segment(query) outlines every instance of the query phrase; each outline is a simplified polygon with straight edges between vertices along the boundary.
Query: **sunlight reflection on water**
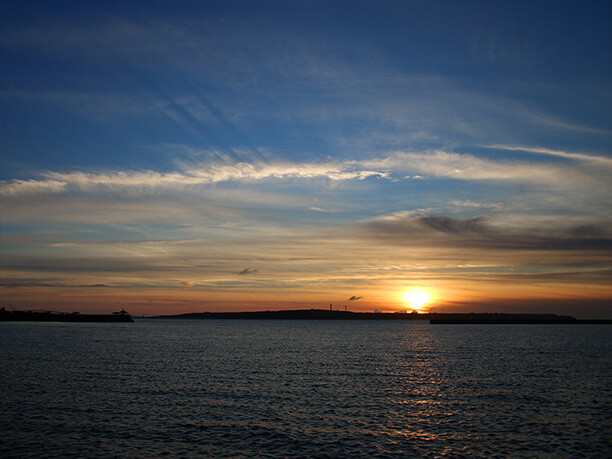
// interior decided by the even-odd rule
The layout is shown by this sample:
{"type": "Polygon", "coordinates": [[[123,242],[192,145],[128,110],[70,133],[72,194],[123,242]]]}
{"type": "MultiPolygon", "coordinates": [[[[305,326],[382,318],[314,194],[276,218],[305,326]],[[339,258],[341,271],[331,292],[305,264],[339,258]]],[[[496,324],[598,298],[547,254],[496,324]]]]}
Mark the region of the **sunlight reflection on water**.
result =
{"type": "Polygon", "coordinates": [[[518,325],[444,326],[390,322],[282,321],[196,321],[140,320],[133,324],[82,324],[0,323],[3,377],[0,416],[2,430],[1,457],[43,456],[48,457],[139,457],[150,455],[229,457],[237,455],[273,457],[303,456],[452,456],[537,455],[605,457],[612,453],[611,335],[609,326],[518,325]]]}

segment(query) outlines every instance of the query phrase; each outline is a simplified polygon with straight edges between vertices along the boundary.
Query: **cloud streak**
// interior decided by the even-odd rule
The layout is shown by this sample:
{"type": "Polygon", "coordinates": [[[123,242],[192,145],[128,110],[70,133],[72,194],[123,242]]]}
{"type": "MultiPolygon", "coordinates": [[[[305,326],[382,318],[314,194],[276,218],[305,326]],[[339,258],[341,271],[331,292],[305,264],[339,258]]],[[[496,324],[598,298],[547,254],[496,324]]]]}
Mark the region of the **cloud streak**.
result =
{"type": "Polygon", "coordinates": [[[460,218],[446,216],[426,215],[397,214],[386,216],[365,224],[364,228],[371,237],[393,244],[402,245],[420,243],[439,247],[472,248],[485,249],[495,251],[499,250],[558,251],[598,251],[604,253],[612,253],[612,227],[611,223],[566,228],[558,227],[553,229],[533,227],[525,227],[521,229],[510,229],[494,224],[484,217],[460,218]]]}
{"type": "Polygon", "coordinates": [[[493,149],[512,151],[520,151],[537,154],[563,158],[590,163],[609,168],[612,168],[612,158],[607,157],[575,152],[571,152],[538,147],[515,146],[505,145],[486,145],[482,147],[493,149]]]}
{"type": "Polygon", "coordinates": [[[101,173],[73,172],[46,172],[41,180],[13,180],[0,183],[0,195],[9,196],[56,193],[72,190],[83,191],[132,189],[137,190],[178,189],[224,182],[258,182],[268,180],[316,179],[321,178],[333,181],[362,180],[371,177],[387,178],[390,174],[385,171],[364,169],[351,162],[323,163],[319,164],[307,163],[249,163],[241,162],[233,164],[213,164],[190,168],[182,172],[128,171],[120,171],[101,173]]]}
{"type": "Polygon", "coordinates": [[[462,180],[512,182],[529,182],[553,184],[558,183],[560,177],[573,175],[574,171],[559,166],[549,165],[545,168],[537,167],[526,161],[497,161],[481,158],[471,154],[463,154],[438,150],[422,152],[395,152],[383,157],[362,162],[362,166],[414,173],[421,175],[462,180]]]}
{"type": "MultiPolygon", "coordinates": [[[[435,150],[422,152],[395,152],[384,156],[361,160],[350,160],[318,163],[280,162],[246,162],[201,164],[185,168],[180,171],[159,172],[150,170],[142,171],[77,172],[45,172],[40,179],[16,180],[0,182],[0,196],[34,195],[74,191],[118,190],[127,189],[138,191],[172,189],[182,189],[225,182],[255,183],[272,180],[301,180],[326,179],[335,182],[354,180],[362,180],[373,177],[391,179],[394,174],[408,178],[414,177],[432,177],[471,181],[489,181],[541,184],[557,187],[567,186],[568,182],[579,183],[589,171],[566,167],[558,164],[549,164],[543,167],[524,161],[497,161],[480,158],[474,155],[435,150]]],[[[510,151],[519,150],[573,159],[612,168],[612,159],[601,157],[543,149],[516,147],[499,147],[510,151]]],[[[317,206],[312,210],[325,211],[317,206]]],[[[593,179],[604,178],[592,174],[593,179]]]]}
{"type": "Polygon", "coordinates": [[[25,279],[0,279],[0,288],[66,288],[111,288],[113,285],[98,283],[99,284],[80,284],[60,282],[54,282],[25,279]]]}

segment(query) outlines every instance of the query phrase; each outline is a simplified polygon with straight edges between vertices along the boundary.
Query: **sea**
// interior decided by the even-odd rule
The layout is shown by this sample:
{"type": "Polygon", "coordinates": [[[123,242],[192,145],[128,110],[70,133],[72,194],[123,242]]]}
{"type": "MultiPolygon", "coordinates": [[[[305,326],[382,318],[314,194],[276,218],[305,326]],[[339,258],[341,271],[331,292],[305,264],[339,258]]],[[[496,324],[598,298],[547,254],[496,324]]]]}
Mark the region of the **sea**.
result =
{"type": "Polygon", "coordinates": [[[0,323],[0,458],[10,458],[281,457],[565,457],[612,458],[612,325],[434,325],[421,321],[206,320],[137,319],[135,323],[0,323]]]}

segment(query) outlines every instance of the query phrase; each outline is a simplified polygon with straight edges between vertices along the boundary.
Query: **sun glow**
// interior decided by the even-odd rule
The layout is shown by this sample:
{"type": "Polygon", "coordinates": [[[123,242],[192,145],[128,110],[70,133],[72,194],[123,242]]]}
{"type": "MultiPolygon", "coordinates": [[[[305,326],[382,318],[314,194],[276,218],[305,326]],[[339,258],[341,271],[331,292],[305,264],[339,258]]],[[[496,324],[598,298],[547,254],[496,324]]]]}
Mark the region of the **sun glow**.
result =
{"type": "Polygon", "coordinates": [[[403,294],[403,301],[412,309],[416,311],[420,311],[423,307],[431,301],[430,295],[424,291],[418,290],[410,291],[403,294]]]}

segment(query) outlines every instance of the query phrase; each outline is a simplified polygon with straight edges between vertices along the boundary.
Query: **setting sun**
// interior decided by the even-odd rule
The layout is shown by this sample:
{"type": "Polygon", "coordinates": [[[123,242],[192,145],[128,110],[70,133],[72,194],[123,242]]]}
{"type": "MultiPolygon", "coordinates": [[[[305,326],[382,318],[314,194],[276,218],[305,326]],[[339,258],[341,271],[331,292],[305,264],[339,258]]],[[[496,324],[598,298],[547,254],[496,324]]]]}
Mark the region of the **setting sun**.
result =
{"type": "Polygon", "coordinates": [[[423,291],[410,291],[403,294],[403,299],[408,305],[410,307],[414,310],[419,310],[431,301],[430,295],[423,291]]]}

